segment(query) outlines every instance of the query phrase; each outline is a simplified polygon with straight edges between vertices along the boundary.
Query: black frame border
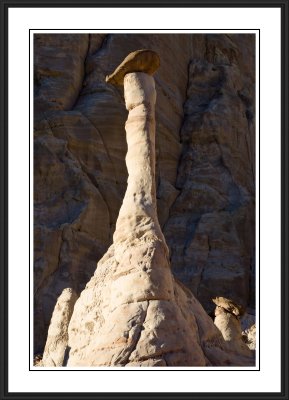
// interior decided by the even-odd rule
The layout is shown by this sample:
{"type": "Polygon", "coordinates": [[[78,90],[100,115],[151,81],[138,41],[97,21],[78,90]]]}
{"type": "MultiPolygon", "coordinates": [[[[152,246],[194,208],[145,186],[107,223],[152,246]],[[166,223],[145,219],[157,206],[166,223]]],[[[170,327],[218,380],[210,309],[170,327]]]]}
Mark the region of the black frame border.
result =
{"type": "Polygon", "coordinates": [[[0,91],[0,122],[1,126],[0,145],[0,170],[1,174],[0,189],[1,196],[0,221],[1,219],[0,230],[1,288],[0,314],[1,318],[1,337],[0,348],[1,354],[0,399],[87,399],[103,399],[107,400],[120,399],[205,399],[209,400],[214,399],[289,399],[288,380],[288,344],[289,340],[288,331],[289,324],[288,299],[288,268],[289,264],[288,249],[289,238],[288,234],[289,182],[289,149],[288,136],[289,132],[288,115],[288,75],[289,67],[288,60],[289,34],[288,30],[289,10],[289,0],[184,0],[178,1],[174,0],[138,0],[137,5],[134,1],[110,0],[69,0],[47,0],[43,1],[35,0],[0,0],[0,49],[1,53],[0,64],[0,87],[4,89],[0,91]],[[271,393],[250,393],[246,392],[222,393],[154,393],[150,392],[126,393],[59,393],[53,392],[25,393],[8,391],[8,252],[8,122],[8,14],[9,8],[19,8],[42,7],[68,8],[103,7],[109,8],[118,7],[149,7],[168,8],[196,7],[207,8],[215,7],[222,8],[228,7],[257,8],[280,8],[281,12],[281,163],[281,272],[281,343],[282,347],[281,358],[281,392],[271,393]]]}
{"type": "MultiPolygon", "coordinates": [[[[221,369],[217,369],[213,372],[224,372],[245,371],[249,372],[260,371],[261,365],[261,355],[259,351],[258,362],[259,360],[259,368],[253,370],[244,368],[236,370],[236,369],[221,369]]],[[[67,371],[72,372],[76,371],[80,372],[110,372],[106,369],[95,369],[63,369],[61,372],[67,371]]],[[[30,58],[31,44],[31,31],[37,31],[37,33],[42,30],[46,32],[51,30],[52,34],[55,29],[38,29],[34,28],[29,30],[29,72],[31,72],[30,58]]],[[[129,372],[154,372],[163,371],[163,369],[130,369],[129,372]]],[[[260,61],[260,29],[238,29],[225,29],[230,31],[237,30],[238,32],[245,31],[254,30],[259,32],[259,52],[258,56],[260,61]]],[[[259,114],[259,133],[258,131],[259,139],[259,193],[260,191],[260,111],[259,114]]],[[[30,297],[29,298],[29,338],[32,334],[30,328],[32,318],[30,313],[32,307],[30,297]]],[[[259,255],[259,266],[258,264],[259,272],[259,310],[260,308],[260,239],[259,241],[259,247],[258,251],[259,255]]],[[[172,368],[166,369],[166,372],[183,372],[189,370],[178,368],[180,369],[176,369],[172,368]]],[[[29,77],[29,128],[30,126],[30,102],[31,98],[30,87],[30,74],[29,77]]],[[[254,227],[256,231],[258,229],[260,238],[260,198],[259,201],[259,225],[254,227]]],[[[30,279],[31,275],[31,266],[29,262],[29,295],[31,295],[30,279]]],[[[30,362],[29,363],[29,371],[38,372],[43,372],[42,368],[35,369],[31,369],[30,362]]],[[[117,29],[117,31],[136,31],[141,29],[117,29]]],[[[196,368],[190,371],[208,372],[211,370],[198,369],[196,368]]],[[[30,262],[30,236],[31,227],[29,224],[29,260],[30,262]]],[[[92,31],[93,29],[84,28],[86,29],[75,29],[75,31],[92,31]]],[[[260,63],[259,64],[259,103],[260,101],[260,63]]],[[[116,372],[126,372],[129,370],[124,368],[119,368],[116,372]]],[[[54,368],[54,369],[45,368],[45,371],[55,372],[59,371],[54,368]]],[[[187,29],[173,29],[169,31],[181,31],[182,34],[187,29]]],[[[218,31],[225,31],[222,29],[203,29],[207,32],[211,30],[218,31]]],[[[57,31],[68,31],[71,29],[57,29],[57,31]]],[[[29,341],[29,356],[31,353],[31,346],[29,341]]],[[[260,344],[260,329],[258,332],[259,342],[260,344]]],[[[146,29],[146,31],[153,31],[156,29],[146,29]]],[[[168,31],[165,29],[158,29],[158,31],[168,31]]],[[[29,161],[30,159],[30,144],[29,146],[29,161]]],[[[30,164],[29,166],[29,177],[30,175],[30,164]]],[[[29,205],[31,199],[29,194],[29,205]]],[[[30,209],[29,211],[29,221],[30,219],[30,209]]],[[[260,324],[260,315],[259,317],[259,326],[260,324]]],[[[112,28],[109,32],[113,32],[112,28]]],[[[29,188],[30,186],[30,178],[29,180],[29,188]]],[[[255,33],[248,33],[253,35],[255,33]]],[[[194,29],[190,29],[192,32],[194,29]]],[[[30,143],[31,138],[29,138],[30,143]]]]}

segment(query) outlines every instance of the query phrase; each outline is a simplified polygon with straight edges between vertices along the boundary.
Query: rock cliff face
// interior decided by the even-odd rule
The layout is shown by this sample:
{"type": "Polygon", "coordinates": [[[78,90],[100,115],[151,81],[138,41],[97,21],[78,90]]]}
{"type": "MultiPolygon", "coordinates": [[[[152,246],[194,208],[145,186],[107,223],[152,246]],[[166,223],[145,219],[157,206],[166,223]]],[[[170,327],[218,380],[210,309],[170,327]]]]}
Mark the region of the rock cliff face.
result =
{"type": "MultiPolygon", "coordinates": [[[[67,287],[79,295],[95,271],[96,264],[111,245],[116,221],[126,188],[127,172],[125,164],[126,144],[124,125],[127,114],[121,89],[105,83],[105,76],[131,51],[141,48],[151,48],[158,52],[162,61],[155,77],[157,94],[156,115],[156,185],[158,217],[169,248],[171,263],[175,275],[191,289],[209,312],[214,308],[210,298],[218,296],[228,297],[244,306],[254,307],[254,251],[255,237],[254,214],[255,155],[254,106],[254,35],[168,35],[120,34],[110,35],[70,34],[66,35],[36,34],[34,40],[34,136],[34,252],[35,260],[34,289],[35,293],[34,318],[35,353],[42,352],[53,310],[59,296],[67,287]]],[[[139,313],[139,318],[153,309],[144,304],[139,313]]]]}

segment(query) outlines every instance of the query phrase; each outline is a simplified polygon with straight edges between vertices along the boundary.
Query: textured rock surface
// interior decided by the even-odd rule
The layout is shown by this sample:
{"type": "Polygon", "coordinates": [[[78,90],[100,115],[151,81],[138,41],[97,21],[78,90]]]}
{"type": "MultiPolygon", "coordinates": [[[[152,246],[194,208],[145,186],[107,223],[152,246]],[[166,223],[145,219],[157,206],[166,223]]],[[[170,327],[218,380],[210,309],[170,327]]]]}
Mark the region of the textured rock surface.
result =
{"type": "Polygon", "coordinates": [[[250,350],[256,350],[256,326],[254,323],[251,327],[242,332],[243,338],[245,343],[246,343],[250,350]]]}
{"type": "Polygon", "coordinates": [[[49,367],[55,367],[61,366],[66,362],[65,357],[65,353],[68,343],[68,326],[73,310],[75,302],[77,298],[76,294],[73,290],[66,288],[61,294],[58,299],[53,313],[48,332],[48,335],[45,347],[42,361],[42,365],[49,367]]]}
{"type": "Polygon", "coordinates": [[[155,76],[158,95],[156,111],[156,182],[159,220],[169,247],[172,266],[175,273],[200,299],[208,311],[213,311],[212,297],[221,296],[227,297],[246,307],[249,303],[254,307],[254,108],[254,35],[175,35],[135,34],[95,35],[88,34],[70,35],[36,34],[34,44],[35,76],[34,107],[34,206],[35,304],[34,308],[35,334],[35,353],[43,352],[49,324],[57,299],[65,288],[69,287],[79,294],[94,272],[96,264],[111,244],[116,221],[126,187],[127,174],[124,159],[127,150],[124,129],[126,112],[121,89],[105,83],[105,76],[131,51],[141,48],[151,48],[159,53],[162,63],[155,76]]]}
{"type": "Polygon", "coordinates": [[[123,85],[125,75],[132,72],[143,72],[148,74],[153,75],[160,65],[160,59],[157,53],[151,50],[147,49],[142,49],[130,53],[116,69],[111,75],[106,76],[106,82],[118,85],[123,85]]]}
{"type": "Polygon", "coordinates": [[[224,307],[218,304],[215,310],[215,318],[214,323],[221,332],[223,337],[227,344],[227,347],[232,351],[242,355],[246,357],[250,357],[251,352],[248,346],[244,342],[242,333],[241,324],[239,319],[240,311],[238,307],[234,305],[232,308],[232,302],[228,301],[227,299],[221,298],[222,299],[219,303],[223,304],[226,303],[224,307]]]}
{"type": "Polygon", "coordinates": [[[176,185],[180,193],[170,210],[170,217],[165,226],[165,234],[172,253],[172,263],[177,276],[189,286],[209,311],[213,308],[211,301],[215,294],[227,297],[245,306],[250,302],[250,282],[254,265],[254,215],[255,211],[254,126],[254,88],[252,71],[248,72],[248,67],[253,66],[253,54],[251,45],[244,49],[249,37],[206,35],[206,58],[201,60],[197,59],[191,61],[189,67],[189,81],[187,91],[187,98],[184,108],[184,122],[181,129],[182,155],[180,160],[176,185]]]}
{"type": "Polygon", "coordinates": [[[244,311],[241,305],[236,304],[232,301],[223,297],[217,297],[214,299],[211,300],[217,305],[217,307],[221,308],[234,315],[237,317],[244,315],[244,311]]]}
{"type": "Polygon", "coordinates": [[[256,318],[254,314],[251,314],[255,311],[251,309],[247,309],[249,310],[241,317],[241,324],[243,339],[244,341],[251,350],[255,350],[256,348],[256,318]]]}

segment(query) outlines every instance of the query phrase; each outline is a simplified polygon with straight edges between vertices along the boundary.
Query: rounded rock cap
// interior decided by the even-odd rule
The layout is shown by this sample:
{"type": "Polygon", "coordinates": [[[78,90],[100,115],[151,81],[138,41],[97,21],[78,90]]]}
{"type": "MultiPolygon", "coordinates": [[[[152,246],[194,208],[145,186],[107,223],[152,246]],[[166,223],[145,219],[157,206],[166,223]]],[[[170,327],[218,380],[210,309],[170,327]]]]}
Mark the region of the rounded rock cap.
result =
{"type": "Polygon", "coordinates": [[[143,72],[152,75],[159,68],[160,64],[160,58],[158,54],[154,51],[146,49],[142,49],[130,53],[115,70],[111,75],[106,76],[106,82],[117,85],[123,85],[124,77],[127,73],[138,72],[143,72]]]}
{"type": "Polygon", "coordinates": [[[221,307],[230,313],[236,315],[234,316],[239,316],[243,315],[245,310],[244,309],[241,304],[237,304],[231,300],[224,297],[217,297],[211,300],[219,307],[221,307]]]}

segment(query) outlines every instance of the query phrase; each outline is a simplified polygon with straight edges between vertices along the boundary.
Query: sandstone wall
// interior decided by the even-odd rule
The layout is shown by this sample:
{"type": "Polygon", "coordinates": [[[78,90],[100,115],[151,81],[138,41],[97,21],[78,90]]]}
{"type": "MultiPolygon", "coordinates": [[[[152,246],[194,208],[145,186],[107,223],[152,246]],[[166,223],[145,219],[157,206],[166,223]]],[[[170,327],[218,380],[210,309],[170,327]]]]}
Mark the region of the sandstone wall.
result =
{"type": "Polygon", "coordinates": [[[42,352],[54,306],[63,289],[71,287],[78,295],[93,274],[97,263],[111,244],[116,220],[126,188],[127,173],[125,163],[126,145],[124,125],[127,115],[121,89],[105,83],[105,78],[129,52],[143,48],[155,49],[161,57],[161,67],[155,75],[157,95],[156,112],[156,148],[157,158],[156,173],[158,214],[170,251],[171,262],[175,275],[191,289],[209,312],[213,309],[212,296],[226,296],[245,306],[254,306],[255,187],[255,162],[254,35],[116,34],[36,34],[34,38],[34,230],[35,352],[42,352]]]}

